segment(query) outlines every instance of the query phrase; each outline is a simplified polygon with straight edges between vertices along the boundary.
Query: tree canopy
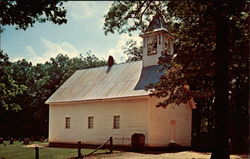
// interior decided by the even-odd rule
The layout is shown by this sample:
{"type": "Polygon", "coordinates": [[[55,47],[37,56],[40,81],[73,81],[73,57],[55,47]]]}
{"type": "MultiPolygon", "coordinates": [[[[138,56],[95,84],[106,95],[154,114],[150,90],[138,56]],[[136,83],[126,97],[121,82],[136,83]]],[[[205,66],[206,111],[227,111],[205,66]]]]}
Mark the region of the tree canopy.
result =
{"type": "Polygon", "coordinates": [[[12,64],[8,61],[8,57],[6,53],[5,55],[1,49],[0,52],[0,111],[1,109],[1,108],[7,110],[13,110],[17,111],[20,110],[20,106],[17,102],[16,98],[24,93],[24,92],[27,88],[25,85],[16,83],[12,76],[11,76],[6,72],[5,68],[11,65],[12,64]]]}
{"type": "Polygon", "coordinates": [[[56,24],[62,24],[67,22],[66,15],[66,10],[63,6],[64,2],[60,0],[46,1],[42,1],[22,0],[2,0],[0,3],[1,16],[0,21],[1,26],[12,25],[16,26],[16,29],[22,29],[24,30],[28,28],[28,27],[32,27],[33,25],[36,21],[41,22],[51,21],[52,22],[56,24]]]}
{"type": "Polygon", "coordinates": [[[152,16],[159,13],[164,16],[167,21],[168,30],[176,37],[174,56],[171,56],[164,52],[158,62],[163,66],[164,74],[159,82],[148,87],[149,90],[153,90],[151,95],[158,97],[165,97],[164,101],[158,104],[158,106],[166,107],[170,103],[177,103],[186,102],[192,97],[199,99],[215,99],[214,105],[215,117],[215,130],[214,148],[212,158],[229,158],[228,151],[228,116],[227,112],[232,100],[228,101],[228,98],[232,99],[233,95],[235,103],[237,95],[238,100],[244,99],[244,102],[238,103],[234,106],[247,108],[248,76],[248,64],[247,59],[249,47],[248,43],[249,29],[248,31],[249,12],[248,14],[249,3],[236,1],[225,2],[223,1],[213,2],[167,1],[140,1],[134,2],[128,1],[124,2],[114,2],[105,16],[104,30],[106,34],[115,32],[124,33],[128,33],[137,29],[143,31],[145,30],[145,26],[152,16]],[[243,93],[241,97],[238,96],[239,91],[243,93]],[[190,89],[183,86],[189,85],[190,89]]]}
{"type": "Polygon", "coordinates": [[[107,60],[99,59],[90,52],[87,52],[86,56],[81,55],[78,57],[70,58],[66,55],[60,54],[43,64],[32,65],[32,63],[23,59],[16,62],[9,62],[7,54],[2,54],[1,50],[0,71],[1,74],[0,79],[0,123],[2,131],[0,133],[1,138],[10,136],[14,137],[47,136],[48,130],[48,117],[49,111],[48,106],[44,103],[77,69],[82,69],[107,65],[107,60]],[[23,120],[22,124],[16,124],[18,120],[23,120]]]}
{"type": "Polygon", "coordinates": [[[135,61],[142,60],[142,46],[138,46],[136,41],[135,41],[131,39],[132,40],[128,40],[122,48],[123,49],[123,53],[127,55],[128,57],[127,61],[126,59],[127,62],[131,61],[135,61]]]}
{"type": "MultiPolygon", "coordinates": [[[[213,79],[215,71],[215,56],[214,52],[216,47],[216,29],[214,15],[214,6],[212,2],[206,3],[208,2],[179,2],[171,1],[167,2],[157,1],[150,1],[146,2],[140,1],[134,2],[126,1],[122,2],[113,2],[113,3],[109,11],[105,16],[105,20],[104,29],[106,34],[117,31],[120,33],[130,32],[136,29],[143,32],[145,28],[146,22],[150,21],[150,17],[159,12],[164,16],[167,21],[168,30],[177,37],[175,44],[175,52],[176,56],[174,59],[164,53],[159,62],[162,65],[167,69],[172,66],[176,69],[172,69],[175,73],[176,83],[172,84],[173,80],[169,80],[170,83],[164,85],[169,88],[161,87],[161,84],[153,85],[162,91],[153,92],[154,95],[159,96],[166,96],[175,90],[176,86],[184,85],[188,83],[191,88],[197,86],[197,87],[188,92],[200,97],[205,97],[214,95],[214,91],[213,87],[214,81],[213,79]],[[179,70],[179,75],[176,74],[179,70]]],[[[236,80],[232,78],[233,69],[241,69],[241,72],[247,72],[247,64],[246,60],[247,55],[248,29],[247,22],[249,18],[246,2],[231,2],[229,3],[224,3],[224,11],[226,16],[230,23],[230,32],[228,36],[230,40],[229,54],[232,55],[230,59],[230,74],[231,84],[236,80]]],[[[171,94],[175,98],[170,98],[159,105],[165,106],[172,102],[177,102],[184,96],[178,96],[171,94]]],[[[191,94],[186,98],[186,99],[190,98],[191,94]]],[[[171,71],[168,71],[169,76],[171,71]]],[[[184,89],[180,87],[179,89],[184,89]]]]}

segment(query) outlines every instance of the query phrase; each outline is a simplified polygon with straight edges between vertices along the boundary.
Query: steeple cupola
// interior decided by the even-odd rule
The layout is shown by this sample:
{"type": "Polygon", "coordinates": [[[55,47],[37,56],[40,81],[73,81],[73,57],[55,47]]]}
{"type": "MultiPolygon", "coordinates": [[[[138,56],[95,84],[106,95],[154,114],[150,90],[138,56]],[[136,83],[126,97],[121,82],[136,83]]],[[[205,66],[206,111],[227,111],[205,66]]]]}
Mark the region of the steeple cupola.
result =
{"type": "Polygon", "coordinates": [[[149,24],[144,33],[140,34],[140,38],[141,36],[143,39],[143,67],[158,65],[158,64],[159,56],[160,58],[162,52],[165,51],[169,54],[173,54],[173,48],[174,36],[171,35],[168,31],[166,27],[166,23],[162,16],[159,14],[158,14],[154,16],[152,20],[149,24]]]}

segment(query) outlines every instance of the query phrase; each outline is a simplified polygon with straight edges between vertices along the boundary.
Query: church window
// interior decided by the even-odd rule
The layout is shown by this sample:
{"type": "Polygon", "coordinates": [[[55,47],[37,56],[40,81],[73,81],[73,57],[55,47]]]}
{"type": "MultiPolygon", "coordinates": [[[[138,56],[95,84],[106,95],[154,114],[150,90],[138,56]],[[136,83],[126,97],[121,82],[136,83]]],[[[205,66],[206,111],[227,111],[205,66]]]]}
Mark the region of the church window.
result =
{"type": "Polygon", "coordinates": [[[70,117],[65,117],[65,127],[66,129],[70,129],[70,117]]]}
{"type": "Polygon", "coordinates": [[[88,129],[93,129],[94,119],[94,117],[93,116],[89,116],[88,119],[88,129]]]}
{"type": "Polygon", "coordinates": [[[120,127],[120,116],[119,115],[115,115],[114,117],[113,128],[115,129],[119,129],[120,127]]]}
{"type": "Polygon", "coordinates": [[[147,43],[148,49],[148,55],[152,55],[157,53],[157,36],[154,36],[148,39],[148,45],[147,43]]]}

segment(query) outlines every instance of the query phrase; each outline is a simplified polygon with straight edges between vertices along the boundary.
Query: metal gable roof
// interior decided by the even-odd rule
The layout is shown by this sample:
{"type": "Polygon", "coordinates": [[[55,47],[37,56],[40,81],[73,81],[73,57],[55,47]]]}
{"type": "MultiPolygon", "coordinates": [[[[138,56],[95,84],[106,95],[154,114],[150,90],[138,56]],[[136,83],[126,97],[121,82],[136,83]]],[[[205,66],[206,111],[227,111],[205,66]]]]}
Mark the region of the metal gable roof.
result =
{"type": "Polygon", "coordinates": [[[114,65],[111,67],[106,66],[94,68],[79,70],[77,71],[59,88],[57,90],[45,103],[47,104],[51,103],[62,102],[78,101],[89,100],[104,99],[125,97],[142,96],[147,95],[150,93],[144,90],[144,88],[148,84],[157,82],[161,74],[157,72],[160,68],[160,66],[151,66],[142,68],[142,61],[137,61],[128,63],[114,65]]]}

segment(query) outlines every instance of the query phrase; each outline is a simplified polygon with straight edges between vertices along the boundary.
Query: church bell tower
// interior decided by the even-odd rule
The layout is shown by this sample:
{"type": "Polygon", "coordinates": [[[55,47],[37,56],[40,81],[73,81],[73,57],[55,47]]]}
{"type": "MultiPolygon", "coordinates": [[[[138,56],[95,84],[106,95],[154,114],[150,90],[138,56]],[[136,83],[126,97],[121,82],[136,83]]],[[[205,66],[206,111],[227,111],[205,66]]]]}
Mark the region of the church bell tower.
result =
{"type": "Polygon", "coordinates": [[[166,24],[163,18],[160,14],[156,14],[158,15],[155,15],[147,28],[143,34],[139,34],[141,35],[139,36],[143,38],[143,57],[142,55],[143,61],[143,67],[158,65],[158,61],[160,56],[161,56],[161,53],[165,51],[166,53],[170,55],[173,54],[173,48],[174,36],[171,35],[168,31],[166,27],[166,24]]]}

